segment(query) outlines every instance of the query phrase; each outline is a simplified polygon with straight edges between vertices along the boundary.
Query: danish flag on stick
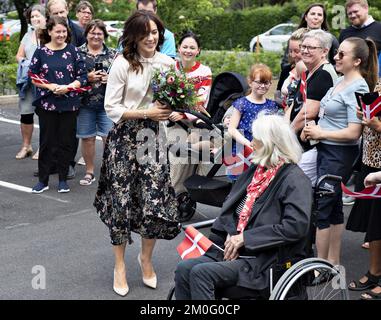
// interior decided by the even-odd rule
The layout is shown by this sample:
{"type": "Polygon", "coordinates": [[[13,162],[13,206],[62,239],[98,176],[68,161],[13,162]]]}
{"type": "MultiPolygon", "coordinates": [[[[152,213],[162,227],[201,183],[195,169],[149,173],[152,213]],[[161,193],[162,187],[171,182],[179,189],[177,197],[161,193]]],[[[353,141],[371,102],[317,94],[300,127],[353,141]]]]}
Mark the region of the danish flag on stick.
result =
{"type": "Polygon", "coordinates": [[[307,86],[306,73],[307,72],[303,71],[301,77],[300,90],[302,97],[304,103],[306,103],[307,97],[307,86]]]}
{"type": "Polygon", "coordinates": [[[359,192],[353,192],[346,188],[344,184],[342,183],[341,182],[341,186],[343,193],[354,198],[363,199],[374,199],[381,198],[381,184],[366,188],[363,190],[359,192]]]}
{"type": "Polygon", "coordinates": [[[180,255],[182,259],[196,258],[204,254],[213,244],[211,241],[200,232],[192,226],[188,226],[185,230],[185,237],[183,241],[177,246],[177,250],[180,255]]]}
{"type": "MultiPolygon", "coordinates": [[[[44,78],[39,76],[39,75],[29,72],[28,74],[31,79],[32,80],[36,83],[41,84],[49,84],[51,83],[44,78]]],[[[68,87],[68,91],[71,91],[79,93],[85,92],[91,89],[91,86],[85,86],[87,87],[76,88],[68,87]]]]}
{"type": "Polygon", "coordinates": [[[239,152],[239,144],[237,144],[237,151],[235,156],[232,155],[224,157],[223,162],[226,166],[226,169],[229,174],[234,175],[240,175],[250,167],[253,150],[252,148],[245,146],[244,147],[243,152],[239,152]]]}
{"type": "Polygon", "coordinates": [[[355,91],[356,98],[363,111],[364,117],[369,120],[381,113],[381,96],[376,92],[363,94],[356,92],[355,91]]]}

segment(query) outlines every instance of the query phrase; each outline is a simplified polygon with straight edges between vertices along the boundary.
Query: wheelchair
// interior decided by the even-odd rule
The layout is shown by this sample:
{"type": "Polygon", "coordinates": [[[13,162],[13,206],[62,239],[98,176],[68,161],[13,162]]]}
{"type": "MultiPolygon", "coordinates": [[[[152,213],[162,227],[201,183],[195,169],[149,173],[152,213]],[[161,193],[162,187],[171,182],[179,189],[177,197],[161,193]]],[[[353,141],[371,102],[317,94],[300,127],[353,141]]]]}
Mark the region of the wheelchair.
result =
{"type": "MultiPolygon", "coordinates": [[[[313,249],[314,237],[316,229],[315,224],[315,209],[319,198],[333,195],[333,190],[328,188],[325,182],[329,180],[334,181],[341,181],[341,177],[330,175],[326,175],[319,178],[314,188],[314,201],[312,209],[310,228],[307,238],[306,251],[308,258],[300,259],[284,259],[282,253],[282,249],[285,244],[281,241],[263,245],[254,248],[255,252],[277,248],[278,252],[278,262],[272,265],[269,270],[270,274],[270,282],[268,288],[261,290],[255,290],[237,286],[228,287],[216,290],[215,295],[217,300],[311,300],[348,300],[349,298],[345,276],[345,271],[339,266],[335,266],[328,261],[320,258],[313,257],[313,249]]],[[[198,229],[211,227],[215,219],[192,224],[194,228],[198,229]]],[[[174,293],[175,289],[173,285],[167,296],[167,300],[174,300],[174,293]]],[[[188,225],[183,227],[184,231],[188,225]]]]}

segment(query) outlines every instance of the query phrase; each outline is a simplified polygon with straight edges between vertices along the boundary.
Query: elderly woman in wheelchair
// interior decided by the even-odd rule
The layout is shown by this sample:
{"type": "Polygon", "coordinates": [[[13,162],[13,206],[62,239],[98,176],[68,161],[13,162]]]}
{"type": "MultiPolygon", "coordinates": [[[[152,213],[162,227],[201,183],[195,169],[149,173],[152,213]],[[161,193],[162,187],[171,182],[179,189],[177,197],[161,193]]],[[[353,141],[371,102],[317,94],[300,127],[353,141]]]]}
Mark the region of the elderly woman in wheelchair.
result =
{"type": "Polygon", "coordinates": [[[224,248],[223,252],[213,246],[201,257],[180,262],[175,272],[175,293],[176,299],[214,299],[216,290],[233,286],[237,286],[258,291],[265,291],[269,283],[269,267],[278,261],[278,250],[274,248],[256,252],[251,249],[263,244],[278,243],[282,241],[284,250],[287,256],[304,258],[305,239],[308,232],[312,202],[311,182],[297,165],[301,154],[301,149],[295,135],[287,122],[282,117],[274,115],[266,115],[258,118],[253,124],[253,139],[252,144],[254,151],[253,165],[238,178],[222,208],[221,214],[213,224],[209,238],[220,247],[224,248]]]}
{"type": "Polygon", "coordinates": [[[253,165],[238,178],[224,204],[220,215],[213,224],[209,238],[224,250],[222,251],[213,246],[201,257],[182,261],[178,264],[175,274],[175,299],[215,299],[218,291],[233,286],[258,292],[258,296],[269,294],[268,289],[271,266],[279,262],[279,244],[282,244],[283,256],[304,259],[312,204],[311,182],[297,165],[301,155],[301,149],[296,137],[286,120],[276,115],[261,115],[253,124],[253,140],[252,144],[254,151],[253,165]],[[267,248],[264,250],[255,250],[263,245],[267,248]]]}

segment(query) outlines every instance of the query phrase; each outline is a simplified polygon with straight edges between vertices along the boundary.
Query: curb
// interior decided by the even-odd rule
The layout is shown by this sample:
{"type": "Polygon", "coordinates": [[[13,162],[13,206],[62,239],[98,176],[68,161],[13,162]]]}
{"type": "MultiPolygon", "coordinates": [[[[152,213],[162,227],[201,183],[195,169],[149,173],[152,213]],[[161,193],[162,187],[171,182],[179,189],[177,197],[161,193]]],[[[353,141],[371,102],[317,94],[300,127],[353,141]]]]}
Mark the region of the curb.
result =
{"type": "Polygon", "coordinates": [[[9,104],[16,105],[17,105],[19,100],[19,96],[17,95],[7,95],[3,96],[0,96],[0,106],[11,105],[9,104]]]}

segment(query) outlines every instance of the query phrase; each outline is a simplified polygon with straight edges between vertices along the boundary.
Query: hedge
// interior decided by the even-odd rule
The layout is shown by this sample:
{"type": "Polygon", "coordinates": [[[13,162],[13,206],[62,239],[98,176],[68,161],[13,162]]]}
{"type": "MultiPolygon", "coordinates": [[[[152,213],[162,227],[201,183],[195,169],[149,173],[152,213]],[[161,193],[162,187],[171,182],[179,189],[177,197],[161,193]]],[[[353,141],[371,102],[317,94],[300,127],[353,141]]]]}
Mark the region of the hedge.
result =
{"type": "Polygon", "coordinates": [[[214,77],[220,73],[225,71],[236,72],[241,74],[246,77],[248,75],[251,65],[255,63],[263,63],[269,66],[273,73],[274,78],[278,77],[280,70],[280,66],[281,54],[275,53],[266,52],[256,53],[249,52],[227,51],[205,51],[205,50],[201,52],[200,61],[211,68],[213,76],[214,77]]]}
{"type": "Polygon", "coordinates": [[[17,64],[8,64],[6,65],[0,65],[0,95],[15,94],[16,92],[16,82],[17,64]]]}
{"type": "MultiPolygon", "coordinates": [[[[311,1],[286,3],[284,6],[267,6],[256,8],[252,8],[245,10],[229,11],[211,16],[206,14],[199,17],[195,24],[194,30],[200,36],[202,48],[212,50],[230,50],[236,48],[240,48],[243,50],[249,50],[249,43],[252,38],[268,30],[277,24],[289,22],[299,23],[302,14],[309,3],[317,1],[311,0],[311,1]]],[[[370,13],[376,21],[381,21],[381,10],[374,6],[370,8],[370,13]]],[[[329,25],[331,24],[333,16],[332,10],[333,5],[328,4],[327,8],[329,25]]],[[[337,38],[341,30],[336,30],[331,29],[331,31],[337,38]]],[[[178,31],[175,25],[169,25],[169,30],[178,31]]],[[[346,19],[346,26],[350,25],[346,19]]],[[[179,33],[176,38],[179,39],[179,33]]]]}
{"type": "Polygon", "coordinates": [[[284,23],[291,20],[295,13],[295,8],[291,5],[282,6],[263,7],[255,9],[227,12],[213,16],[202,16],[196,23],[195,29],[200,36],[203,48],[215,50],[229,50],[233,48],[241,48],[244,50],[249,50],[249,43],[253,36],[260,34],[274,26],[280,23],[284,23]]]}

